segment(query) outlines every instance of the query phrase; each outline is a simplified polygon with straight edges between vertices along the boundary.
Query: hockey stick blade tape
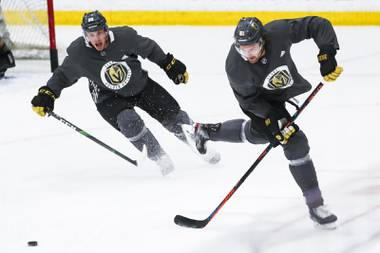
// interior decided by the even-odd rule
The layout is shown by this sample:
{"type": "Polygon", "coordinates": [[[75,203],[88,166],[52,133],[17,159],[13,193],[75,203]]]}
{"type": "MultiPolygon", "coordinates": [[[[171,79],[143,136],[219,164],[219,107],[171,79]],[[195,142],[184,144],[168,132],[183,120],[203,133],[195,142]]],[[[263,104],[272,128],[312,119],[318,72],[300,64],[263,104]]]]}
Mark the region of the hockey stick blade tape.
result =
{"type": "Polygon", "coordinates": [[[207,225],[208,221],[207,219],[205,220],[196,220],[185,217],[180,215],[176,215],[174,219],[175,224],[176,224],[180,226],[192,228],[203,228],[207,225]]]}

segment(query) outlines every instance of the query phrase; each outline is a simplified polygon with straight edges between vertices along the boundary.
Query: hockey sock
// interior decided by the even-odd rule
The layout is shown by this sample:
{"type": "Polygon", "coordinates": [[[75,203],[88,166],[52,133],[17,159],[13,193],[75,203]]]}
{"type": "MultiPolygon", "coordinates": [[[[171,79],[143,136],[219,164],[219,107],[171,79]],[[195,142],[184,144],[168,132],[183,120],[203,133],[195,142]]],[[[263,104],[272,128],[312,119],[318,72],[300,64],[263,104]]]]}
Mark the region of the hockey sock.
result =
{"type": "Polygon", "coordinates": [[[136,136],[128,138],[133,145],[138,149],[142,151],[145,144],[147,151],[147,155],[149,159],[156,160],[164,153],[165,153],[161,147],[157,140],[150,131],[150,130],[144,127],[144,128],[141,133],[136,136]]]}
{"type": "Polygon", "coordinates": [[[236,120],[231,120],[223,122],[224,123],[214,124],[202,124],[206,129],[207,132],[209,136],[209,139],[213,141],[221,141],[235,143],[239,143],[243,142],[241,135],[242,131],[243,131],[242,127],[244,120],[242,119],[234,119],[236,120]]]}
{"type": "Polygon", "coordinates": [[[306,201],[306,204],[310,207],[316,207],[323,204],[323,200],[321,192],[318,185],[318,181],[313,163],[308,154],[306,157],[299,159],[290,161],[289,167],[294,179],[302,191],[306,201]]]}
{"type": "Polygon", "coordinates": [[[117,117],[117,123],[121,133],[128,138],[131,143],[138,149],[142,151],[145,144],[147,150],[147,154],[149,158],[153,160],[157,160],[159,156],[164,153],[164,152],[157,140],[150,131],[145,125],[143,121],[137,113],[132,109],[126,109],[120,113],[117,117]]]}

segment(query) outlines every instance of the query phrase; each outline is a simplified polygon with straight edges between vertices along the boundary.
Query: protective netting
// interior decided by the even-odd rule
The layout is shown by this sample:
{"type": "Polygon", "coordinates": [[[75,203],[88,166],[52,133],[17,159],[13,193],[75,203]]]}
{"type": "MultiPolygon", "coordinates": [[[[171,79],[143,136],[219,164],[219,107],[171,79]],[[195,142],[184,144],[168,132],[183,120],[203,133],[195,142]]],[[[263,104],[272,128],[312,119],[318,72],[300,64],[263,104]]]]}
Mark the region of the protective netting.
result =
{"type": "Polygon", "coordinates": [[[49,43],[48,15],[47,0],[1,0],[1,6],[7,28],[9,32],[11,41],[13,42],[13,52],[16,58],[49,58],[49,43]]]}

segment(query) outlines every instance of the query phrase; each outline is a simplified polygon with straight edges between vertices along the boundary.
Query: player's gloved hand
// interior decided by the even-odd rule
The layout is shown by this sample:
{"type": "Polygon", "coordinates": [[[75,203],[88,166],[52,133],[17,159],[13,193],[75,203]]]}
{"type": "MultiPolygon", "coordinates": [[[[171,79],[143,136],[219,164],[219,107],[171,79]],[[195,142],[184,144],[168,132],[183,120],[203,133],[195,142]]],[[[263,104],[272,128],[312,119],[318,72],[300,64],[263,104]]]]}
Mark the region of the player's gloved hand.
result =
{"type": "Polygon", "coordinates": [[[336,53],[336,49],[331,46],[326,46],[328,47],[321,47],[318,56],[318,60],[320,64],[320,71],[325,81],[335,81],[343,71],[343,67],[337,66],[337,62],[335,58],[336,53]]]}
{"type": "Polygon", "coordinates": [[[293,134],[297,132],[299,129],[297,125],[293,123],[289,126],[285,127],[288,121],[287,117],[278,113],[277,111],[273,110],[271,110],[267,117],[266,119],[265,117],[264,123],[267,129],[265,131],[270,143],[271,143],[273,147],[275,147],[279,145],[279,144],[286,145],[293,134]]]}
{"type": "Polygon", "coordinates": [[[54,107],[54,102],[57,97],[54,93],[50,88],[46,86],[43,86],[39,88],[38,93],[31,101],[32,105],[32,109],[39,115],[43,117],[49,112],[53,111],[54,107]]]}
{"type": "Polygon", "coordinates": [[[187,83],[188,79],[188,74],[186,70],[186,66],[180,61],[174,58],[172,54],[168,53],[165,59],[160,62],[159,65],[162,69],[164,69],[169,78],[176,84],[185,83],[187,83]]]}

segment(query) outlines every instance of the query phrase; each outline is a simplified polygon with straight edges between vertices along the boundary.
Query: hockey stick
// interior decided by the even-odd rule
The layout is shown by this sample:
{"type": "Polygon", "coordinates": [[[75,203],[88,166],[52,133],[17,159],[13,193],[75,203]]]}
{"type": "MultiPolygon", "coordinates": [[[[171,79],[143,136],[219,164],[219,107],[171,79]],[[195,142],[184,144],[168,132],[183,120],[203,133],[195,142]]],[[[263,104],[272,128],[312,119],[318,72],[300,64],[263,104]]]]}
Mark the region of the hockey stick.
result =
{"type": "MultiPolygon", "coordinates": [[[[252,165],[248,170],[232,189],[222,201],[210,215],[206,219],[202,220],[197,220],[185,217],[181,215],[176,215],[174,219],[175,224],[186,227],[195,228],[204,228],[213,218],[224,205],[232,196],[242,184],[251,173],[263,159],[273,147],[270,143],[263,151],[252,165]]],[[[291,125],[310,102],[323,86],[324,85],[321,81],[316,88],[312,92],[303,103],[299,109],[294,114],[291,118],[291,120],[287,123],[286,127],[291,125]]]]}
{"type": "Polygon", "coordinates": [[[132,159],[131,159],[118,151],[99,140],[93,136],[89,134],[83,130],[71,123],[65,119],[53,112],[48,112],[48,115],[53,117],[59,121],[73,129],[86,137],[92,140],[98,144],[112,152],[125,160],[126,160],[136,166],[137,166],[137,161],[132,159]]]}

